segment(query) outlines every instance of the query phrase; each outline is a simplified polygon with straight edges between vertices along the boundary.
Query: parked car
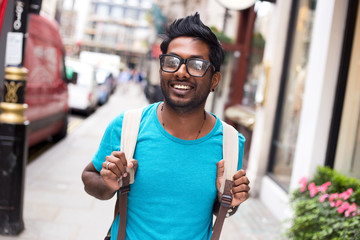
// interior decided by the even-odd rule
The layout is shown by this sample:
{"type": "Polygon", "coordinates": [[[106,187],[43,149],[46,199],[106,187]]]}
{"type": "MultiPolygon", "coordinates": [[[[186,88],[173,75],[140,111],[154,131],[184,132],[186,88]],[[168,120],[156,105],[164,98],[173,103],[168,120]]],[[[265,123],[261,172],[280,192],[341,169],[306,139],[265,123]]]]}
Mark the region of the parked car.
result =
{"type": "Polygon", "coordinates": [[[88,115],[95,111],[98,103],[98,85],[96,81],[95,74],[95,70],[93,66],[89,64],[80,61],[76,59],[66,58],[66,64],[68,78],[72,78],[76,80],[69,84],[69,105],[70,109],[74,111],[78,111],[84,113],[88,115]],[[76,77],[74,78],[74,73],[76,77]]]}
{"type": "Polygon", "coordinates": [[[25,102],[29,105],[25,114],[30,123],[28,128],[29,132],[28,145],[32,146],[51,137],[56,140],[59,140],[67,135],[68,116],[68,88],[67,84],[69,80],[67,79],[64,66],[64,60],[65,50],[59,32],[59,28],[56,22],[40,15],[30,14],[28,29],[28,37],[26,43],[24,65],[28,70],[25,102]]]}

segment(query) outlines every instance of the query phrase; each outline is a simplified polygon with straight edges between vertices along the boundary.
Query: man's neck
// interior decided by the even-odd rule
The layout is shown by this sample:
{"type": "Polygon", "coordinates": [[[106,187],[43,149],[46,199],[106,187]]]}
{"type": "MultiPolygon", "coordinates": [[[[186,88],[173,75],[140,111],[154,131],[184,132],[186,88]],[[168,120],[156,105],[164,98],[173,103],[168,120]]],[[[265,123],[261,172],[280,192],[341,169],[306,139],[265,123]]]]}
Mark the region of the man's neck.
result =
{"type": "Polygon", "coordinates": [[[157,111],[157,115],[160,122],[168,133],[178,138],[185,140],[194,140],[202,137],[206,135],[212,128],[215,122],[213,116],[205,112],[204,107],[191,111],[185,112],[176,110],[172,108],[165,102],[160,104],[157,111]]]}

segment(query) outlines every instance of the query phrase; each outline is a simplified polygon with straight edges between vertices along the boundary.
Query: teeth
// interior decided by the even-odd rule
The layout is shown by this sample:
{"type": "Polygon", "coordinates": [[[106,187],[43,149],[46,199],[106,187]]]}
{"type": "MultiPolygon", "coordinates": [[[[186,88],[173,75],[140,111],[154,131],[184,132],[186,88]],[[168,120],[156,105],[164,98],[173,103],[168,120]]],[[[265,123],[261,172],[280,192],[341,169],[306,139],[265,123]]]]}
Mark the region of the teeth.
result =
{"type": "Polygon", "coordinates": [[[190,86],[184,85],[174,85],[174,88],[183,90],[187,90],[190,89],[190,86]]]}

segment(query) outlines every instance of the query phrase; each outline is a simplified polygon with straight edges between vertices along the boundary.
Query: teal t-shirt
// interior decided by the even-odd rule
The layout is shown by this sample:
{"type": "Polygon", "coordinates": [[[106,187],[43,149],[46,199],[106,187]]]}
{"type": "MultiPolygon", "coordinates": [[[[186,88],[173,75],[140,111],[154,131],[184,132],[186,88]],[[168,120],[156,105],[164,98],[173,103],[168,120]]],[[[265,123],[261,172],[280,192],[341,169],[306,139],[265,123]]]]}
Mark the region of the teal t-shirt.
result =
{"type": "MultiPolygon", "coordinates": [[[[160,240],[206,240],[210,239],[212,230],[212,210],[214,202],[217,196],[216,183],[217,162],[222,160],[222,122],[217,118],[216,123],[211,132],[202,138],[195,140],[183,140],[175,137],[166,132],[157,117],[156,111],[159,103],[155,103],[145,108],[143,112],[134,157],[138,162],[138,168],[135,176],[135,180],[128,195],[128,200],[126,234],[126,239],[137,240],[149,239],[160,240]]],[[[100,144],[93,160],[94,167],[100,172],[106,156],[110,155],[112,151],[120,151],[120,145],[122,122],[124,114],[122,113],[108,125],[100,144]]],[[[238,169],[242,168],[242,161],[245,138],[239,133],[239,156],[238,169]]],[[[116,239],[119,222],[118,216],[111,229],[112,239],[116,239]]]]}

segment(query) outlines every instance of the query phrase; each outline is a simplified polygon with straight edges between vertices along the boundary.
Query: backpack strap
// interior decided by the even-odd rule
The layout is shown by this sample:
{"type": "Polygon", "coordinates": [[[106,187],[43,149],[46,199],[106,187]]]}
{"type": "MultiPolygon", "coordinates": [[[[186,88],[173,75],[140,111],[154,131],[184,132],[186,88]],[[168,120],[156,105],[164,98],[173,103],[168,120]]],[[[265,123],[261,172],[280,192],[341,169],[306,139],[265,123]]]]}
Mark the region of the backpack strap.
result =
{"type": "Polygon", "coordinates": [[[224,174],[220,189],[222,196],[220,201],[220,205],[218,214],[215,222],[213,228],[213,233],[210,240],[218,240],[220,236],[223,224],[227,213],[230,207],[232,200],[232,195],[230,191],[232,187],[233,183],[233,177],[237,170],[238,161],[239,145],[238,133],[237,130],[228,124],[222,121],[223,129],[223,148],[224,170],[224,174]]]}
{"type": "MultiPolygon", "coordinates": [[[[142,114],[144,108],[139,108],[126,111],[124,114],[122,125],[121,139],[121,143],[120,148],[125,154],[126,159],[129,160],[133,159],[133,157],[135,150],[142,114]]],[[[130,186],[134,181],[134,169],[127,168],[126,171],[129,175],[127,177],[122,179],[119,183],[120,188],[115,207],[113,224],[118,214],[120,214],[120,218],[117,239],[120,240],[124,240],[126,235],[126,229],[127,207],[127,195],[130,190],[130,186]]],[[[109,240],[111,237],[111,226],[105,239],[105,240],[109,240]]]]}
{"type": "MultiPolygon", "coordinates": [[[[121,140],[121,144],[120,148],[125,154],[126,159],[129,160],[133,159],[135,148],[137,142],[137,138],[139,130],[142,113],[144,108],[137,108],[139,109],[134,109],[126,111],[124,114],[122,125],[121,140]]],[[[130,169],[128,168],[125,170],[129,173],[130,177],[130,184],[133,184],[134,180],[134,169],[130,169]]],[[[119,185],[122,186],[122,181],[120,181],[119,185]]]]}
{"type": "Polygon", "coordinates": [[[233,127],[225,122],[222,121],[223,129],[223,156],[225,164],[224,168],[224,177],[221,185],[220,192],[224,194],[224,191],[226,179],[232,181],[234,175],[237,171],[238,162],[239,144],[239,140],[238,131],[233,127]]]}

